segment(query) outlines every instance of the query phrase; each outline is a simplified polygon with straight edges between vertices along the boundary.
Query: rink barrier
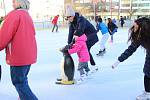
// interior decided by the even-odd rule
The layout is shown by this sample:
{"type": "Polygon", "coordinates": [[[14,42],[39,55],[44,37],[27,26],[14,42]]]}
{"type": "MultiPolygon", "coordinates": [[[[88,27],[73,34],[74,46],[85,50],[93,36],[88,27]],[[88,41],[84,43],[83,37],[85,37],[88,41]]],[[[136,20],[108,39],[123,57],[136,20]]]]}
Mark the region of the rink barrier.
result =
{"type": "MultiPolygon", "coordinates": [[[[47,29],[52,29],[53,27],[53,23],[52,25],[51,21],[34,21],[34,25],[36,30],[47,29]]],[[[68,24],[65,22],[60,21],[59,20],[58,25],[59,28],[68,27],[68,24]]]]}
{"type": "MultiPolygon", "coordinates": [[[[34,21],[34,25],[36,30],[45,29],[52,29],[53,27],[53,23],[52,25],[51,21],[34,21]]],[[[58,27],[61,28],[65,28],[69,26],[67,22],[65,22],[59,21],[58,23],[58,27]]],[[[134,24],[132,23],[135,21],[131,20],[125,20],[124,28],[125,27],[132,27],[130,26],[134,24]]],[[[118,22],[118,19],[116,23],[118,27],[121,27],[121,25],[119,21],[118,22]]],[[[107,26],[107,21],[106,24],[107,26]]]]}

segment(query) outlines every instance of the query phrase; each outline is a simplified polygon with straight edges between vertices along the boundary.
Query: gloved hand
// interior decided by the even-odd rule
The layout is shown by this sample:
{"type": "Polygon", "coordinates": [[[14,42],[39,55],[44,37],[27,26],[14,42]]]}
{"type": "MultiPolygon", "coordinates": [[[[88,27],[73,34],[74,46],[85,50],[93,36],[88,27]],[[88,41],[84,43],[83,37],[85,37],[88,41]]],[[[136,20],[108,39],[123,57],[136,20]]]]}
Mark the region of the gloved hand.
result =
{"type": "Polygon", "coordinates": [[[64,47],[63,47],[59,49],[62,53],[67,53],[68,51],[69,50],[64,47]]]}
{"type": "Polygon", "coordinates": [[[120,62],[120,61],[117,60],[112,66],[112,69],[116,68],[120,62]]]}
{"type": "Polygon", "coordinates": [[[71,49],[72,45],[73,44],[69,44],[64,47],[65,50],[71,49]]]}
{"type": "Polygon", "coordinates": [[[69,44],[61,48],[60,49],[61,52],[66,55],[66,54],[70,54],[68,52],[68,49],[71,49],[72,45],[73,44],[69,44]]]}

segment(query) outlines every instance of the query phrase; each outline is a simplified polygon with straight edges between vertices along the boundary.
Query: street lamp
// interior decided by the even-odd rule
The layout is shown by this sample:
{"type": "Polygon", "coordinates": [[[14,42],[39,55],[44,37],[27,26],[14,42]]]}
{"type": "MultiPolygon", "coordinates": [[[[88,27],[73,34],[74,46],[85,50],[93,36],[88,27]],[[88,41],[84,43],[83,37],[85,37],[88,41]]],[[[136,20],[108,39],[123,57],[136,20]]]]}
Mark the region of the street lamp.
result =
{"type": "Polygon", "coordinates": [[[6,17],[6,11],[5,4],[4,0],[3,0],[3,4],[5,15],[6,17]]]}
{"type": "Polygon", "coordinates": [[[99,0],[92,0],[94,11],[94,21],[96,17],[96,4],[97,4],[99,0]]]}

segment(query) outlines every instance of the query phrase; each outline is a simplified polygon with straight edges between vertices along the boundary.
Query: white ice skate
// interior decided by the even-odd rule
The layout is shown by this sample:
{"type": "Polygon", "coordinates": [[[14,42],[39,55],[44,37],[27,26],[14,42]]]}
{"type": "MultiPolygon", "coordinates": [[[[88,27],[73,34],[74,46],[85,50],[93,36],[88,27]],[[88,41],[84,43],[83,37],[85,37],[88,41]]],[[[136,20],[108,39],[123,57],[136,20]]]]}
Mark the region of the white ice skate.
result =
{"type": "Polygon", "coordinates": [[[98,71],[98,66],[91,66],[90,70],[91,68],[91,70],[89,74],[90,75],[98,71]]]}
{"type": "Polygon", "coordinates": [[[144,91],[143,94],[142,94],[138,96],[137,96],[136,100],[150,100],[150,93],[144,91]]]}
{"type": "Polygon", "coordinates": [[[81,75],[80,74],[80,78],[76,81],[76,84],[82,84],[85,80],[87,77],[87,75],[85,74],[81,75]]]}

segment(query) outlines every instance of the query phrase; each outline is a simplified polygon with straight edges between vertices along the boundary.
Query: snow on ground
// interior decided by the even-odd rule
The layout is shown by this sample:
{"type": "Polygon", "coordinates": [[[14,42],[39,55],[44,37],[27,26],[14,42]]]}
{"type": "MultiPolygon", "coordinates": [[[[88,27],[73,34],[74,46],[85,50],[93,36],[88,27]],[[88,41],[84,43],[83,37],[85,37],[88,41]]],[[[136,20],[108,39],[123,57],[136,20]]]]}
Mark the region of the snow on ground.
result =
{"type": "MultiPolygon", "coordinates": [[[[56,78],[59,78],[60,70],[60,62],[62,58],[62,53],[58,52],[58,48],[62,47],[67,44],[68,29],[64,28],[61,28],[58,33],[51,33],[51,30],[38,30],[36,35],[38,48],[38,58],[37,63],[32,65],[29,75],[28,75],[30,87],[39,99],[40,100],[97,100],[135,100],[135,97],[141,93],[144,88],[143,81],[143,66],[144,62],[145,52],[143,48],[138,48],[136,52],[130,58],[119,65],[115,70],[111,69],[111,65],[116,61],[118,56],[128,47],[127,41],[128,35],[128,28],[120,28],[114,36],[114,44],[106,43],[107,50],[106,48],[106,54],[102,57],[97,57],[96,54],[99,50],[99,43],[98,43],[92,47],[91,51],[99,69],[98,72],[90,76],[90,79],[87,79],[83,84],[79,85],[56,85],[55,82],[56,78]]],[[[9,67],[5,62],[5,54],[3,50],[0,54],[1,63],[3,72],[2,75],[2,79],[0,83],[0,100],[17,100],[18,95],[15,89],[11,83],[9,67]]],[[[77,55],[73,54],[72,56],[76,65],[78,64],[77,55]]],[[[75,80],[80,76],[76,69],[75,76],[75,80]]],[[[99,31],[98,35],[101,40],[101,34],[99,31]]]]}

